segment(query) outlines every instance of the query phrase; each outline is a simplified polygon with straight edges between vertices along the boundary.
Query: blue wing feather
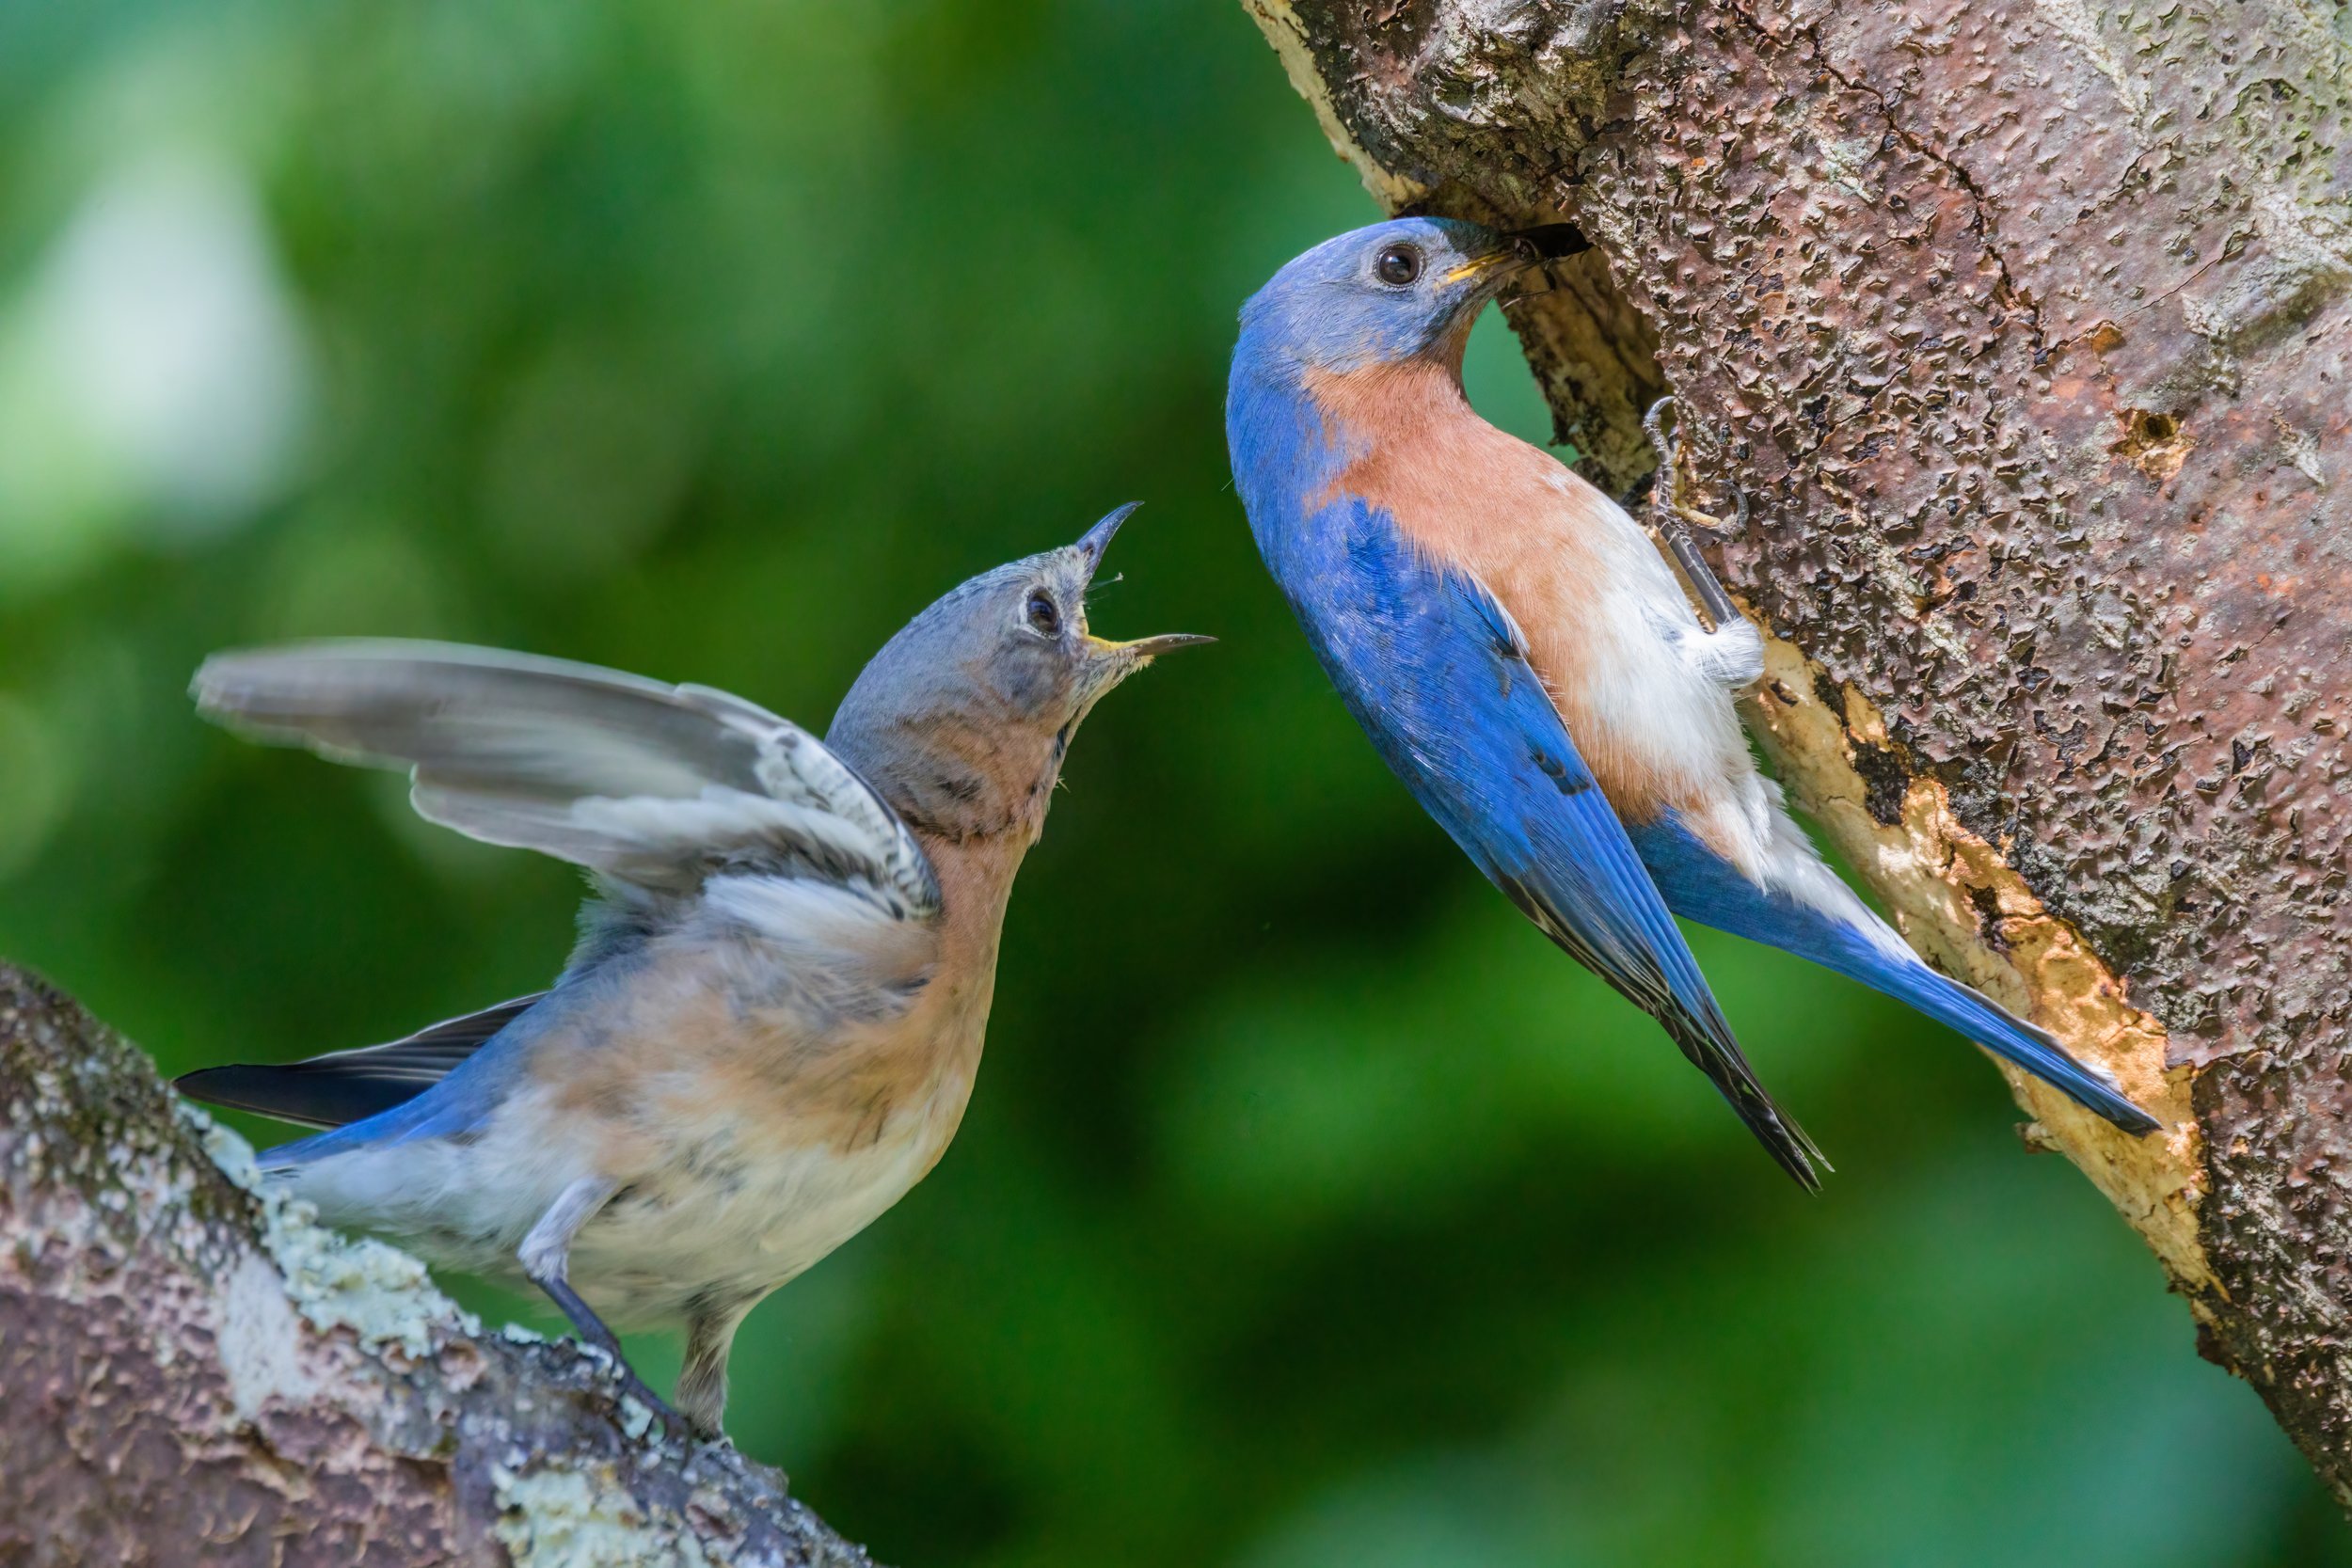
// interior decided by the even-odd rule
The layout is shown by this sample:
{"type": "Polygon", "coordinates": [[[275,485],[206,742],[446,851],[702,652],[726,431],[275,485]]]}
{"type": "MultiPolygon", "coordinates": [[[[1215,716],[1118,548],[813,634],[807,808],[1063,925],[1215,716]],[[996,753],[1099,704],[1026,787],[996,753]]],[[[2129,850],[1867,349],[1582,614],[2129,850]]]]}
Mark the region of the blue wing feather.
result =
{"type": "Polygon", "coordinates": [[[1343,494],[1290,528],[1258,530],[1262,550],[1346,705],[1422,806],[1549,937],[1659,1020],[1785,1168],[1811,1188],[1818,1151],[1757,1083],[1661,895],[1568,735],[1506,612],[1476,580],[1421,558],[1387,515],[1343,494]]]}
{"type": "Polygon", "coordinates": [[[545,997],[535,992],[473,1014],[449,1020],[397,1041],[285,1064],[239,1064],[196,1070],[175,1079],[175,1088],[198,1101],[329,1130],[360,1121],[406,1103],[439,1083],[545,997]]]}

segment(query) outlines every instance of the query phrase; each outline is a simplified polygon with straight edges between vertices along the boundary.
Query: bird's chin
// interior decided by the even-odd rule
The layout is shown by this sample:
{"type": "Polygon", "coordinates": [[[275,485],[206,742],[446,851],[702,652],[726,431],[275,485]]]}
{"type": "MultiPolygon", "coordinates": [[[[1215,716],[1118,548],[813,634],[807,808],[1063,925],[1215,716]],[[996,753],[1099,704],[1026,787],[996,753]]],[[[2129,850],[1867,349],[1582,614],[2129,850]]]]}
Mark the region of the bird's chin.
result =
{"type": "Polygon", "coordinates": [[[1085,670],[1077,686],[1075,708],[1063,729],[1064,739],[1087,717],[1100,701],[1152,661],[1150,654],[1140,655],[1121,649],[1100,657],[1085,670]]]}
{"type": "Polygon", "coordinates": [[[1128,654],[1123,651],[1102,657],[1087,671],[1075,715],[1071,721],[1073,725],[1087,715],[1099,701],[1151,661],[1150,657],[1128,654]]]}
{"type": "Polygon", "coordinates": [[[1458,374],[1465,355],[1470,335],[1480,313],[1494,296],[1494,292],[1482,289],[1466,297],[1439,327],[1423,352],[1424,356],[1449,365],[1458,374]]]}
{"type": "Polygon", "coordinates": [[[1486,304],[1505,294],[1534,269],[1531,263],[1514,261],[1497,268],[1480,278],[1474,286],[1473,296],[1468,307],[1469,313],[1473,315],[1486,304]]]}

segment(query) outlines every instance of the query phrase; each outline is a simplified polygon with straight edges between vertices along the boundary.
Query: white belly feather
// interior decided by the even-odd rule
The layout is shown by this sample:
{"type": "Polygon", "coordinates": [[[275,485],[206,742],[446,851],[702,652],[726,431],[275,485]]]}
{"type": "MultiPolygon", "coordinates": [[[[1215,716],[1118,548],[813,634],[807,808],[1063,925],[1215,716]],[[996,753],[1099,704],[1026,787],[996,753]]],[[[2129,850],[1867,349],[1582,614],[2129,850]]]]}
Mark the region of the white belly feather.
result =
{"type": "MultiPolygon", "coordinates": [[[[877,1138],[851,1148],[817,1141],[778,1148],[775,1128],[679,1127],[675,1149],[582,1227],[571,1248],[569,1277],[598,1313],[623,1325],[676,1321],[698,1293],[755,1297],[794,1278],[882,1215],[923,1178],[952,1135],[970,1085],[940,1085],[936,1102],[891,1118],[877,1138]],[[762,1146],[758,1158],[733,1159],[725,1153],[744,1140],[762,1146]]],[[[327,1222],[382,1233],[436,1264],[495,1277],[520,1278],[516,1254],[527,1233],[572,1181],[597,1172],[595,1130],[561,1119],[548,1092],[534,1088],[512,1096],[471,1141],[437,1137],[363,1148],[313,1162],[286,1174],[295,1195],[314,1204],[327,1222]]]]}
{"type": "Polygon", "coordinates": [[[571,1240],[569,1280],[598,1312],[625,1323],[677,1319],[698,1296],[754,1299],[797,1275],[887,1211],[933,1165],[955,1132],[970,1093],[987,1012],[987,985],[926,985],[900,1012],[850,1017],[834,1001],[837,977],[813,964],[806,919],[796,919],[785,942],[737,918],[691,921],[548,1005],[563,1008],[522,1042],[510,1076],[485,1090],[478,1119],[441,1118],[431,1135],[391,1137],[302,1163],[280,1175],[330,1223],[380,1232],[438,1265],[514,1278],[523,1240],[574,1183],[599,1179],[616,1189],[571,1240]]]}
{"type": "Polygon", "coordinates": [[[1573,619],[1584,631],[1584,643],[1562,678],[1579,682],[1576,705],[1587,728],[1605,731],[1605,743],[1658,782],[1692,831],[1747,877],[1828,911],[1902,951],[1900,940],[1831,871],[1788,812],[1781,789],[1759,771],[1738,713],[1737,696],[1763,674],[1763,635],[1744,619],[1707,632],[1673,567],[1650,536],[1620,507],[1562,467],[1553,482],[1562,498],[1560,526],[1574,535],[1593,602],[1573,619]]]}

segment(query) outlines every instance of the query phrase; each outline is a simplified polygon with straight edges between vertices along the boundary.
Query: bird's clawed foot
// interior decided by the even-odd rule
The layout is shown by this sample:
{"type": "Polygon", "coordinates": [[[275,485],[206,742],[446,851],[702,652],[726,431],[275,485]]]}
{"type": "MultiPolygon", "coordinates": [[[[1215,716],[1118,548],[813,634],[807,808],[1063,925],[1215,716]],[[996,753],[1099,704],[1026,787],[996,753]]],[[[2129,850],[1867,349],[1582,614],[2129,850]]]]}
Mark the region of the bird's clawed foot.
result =
{"type": "Polygon", "coordinates": [[[1659,461],[1659,477],[1651,491],[1657,529],[1700,601],[1714,630],[1742,620],[1688,531],[1695,527],[1715,539],[1728,538],[1746,529],[1750,508],[1744,492],[1732,488],[1736,517],[1729,523],[1692,507],[1685,496],[1686,473],[1681,461],[1681,442],[1663,424],[1668,410],[1677,404],[1671,394],[1653,403],[1642,423],[1659,461]]]}
{"type": "Polygon", "coordinates": [[[1688,473],[1681,461],[1681,446],[1677,435],[1663,427],[1666,414],[1677,407],[1677,399],[1671,394],[1658,399],[1645,414],[1642,424],[1655,453],[1664,483],[1653,490],[1654,504],[1685,523],[1717,538],[1728,538],[1745,530],[1749,517],[1749,504],[1744,492],[1730,486],[1736,515],[1729,523],[1695,509],[1687,499],[1688,473]]]}
{"type": "Polygon", "coordinates": [[[621,1351],[616,1339],[597,1340],[598,1347],[611,1358],[619,1385],[620,1401],[632,1401],[644,1407],[663,1437],[677,1437],[689,1440],[715,1441],[723,1435],[714,1421],[704,1420],[701,1411],[682,1411],[656,1392],[640,1377],[621,1351]]]}
{"type": "Polygon", "coordinates": [[[610,1361],[618,1381],[620,1396],[643,1405],[666,1436],[710,1438],[718,1433],[683,1415],[644,1382],[628,1360],[617,1337],[572,1289],[564,1272],[551,1272],[533,1278],[570,1320],[583,1340],[602,1351],[610,1361]]]}

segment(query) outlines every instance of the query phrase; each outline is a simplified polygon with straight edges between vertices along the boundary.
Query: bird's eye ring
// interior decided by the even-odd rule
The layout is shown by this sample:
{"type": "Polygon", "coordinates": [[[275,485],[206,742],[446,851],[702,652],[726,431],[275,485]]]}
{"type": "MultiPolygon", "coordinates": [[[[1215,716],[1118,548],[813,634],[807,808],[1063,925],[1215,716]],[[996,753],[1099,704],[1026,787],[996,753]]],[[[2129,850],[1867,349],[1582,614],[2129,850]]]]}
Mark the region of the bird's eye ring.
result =
{"type": "Polygon", "coordinates": [[[1028,626],[1040,634],[1050,638],[1058,636],[1061,621],[1059,611],[1049,594],[1041,590],[1032,593],[1027,600],[1025,612],[1028,626]]]}
{"type": "Polygon", "coordinates": [[[1398,244],[1388,246],[1379,253],[1375,263],[1375,274],[1384,283],[1400,287],[1411,284],[1421,274],[1422,262],[1419,250],[1408,245],[1398,244]]]}

